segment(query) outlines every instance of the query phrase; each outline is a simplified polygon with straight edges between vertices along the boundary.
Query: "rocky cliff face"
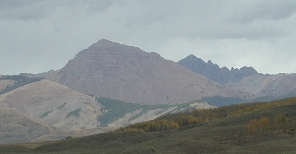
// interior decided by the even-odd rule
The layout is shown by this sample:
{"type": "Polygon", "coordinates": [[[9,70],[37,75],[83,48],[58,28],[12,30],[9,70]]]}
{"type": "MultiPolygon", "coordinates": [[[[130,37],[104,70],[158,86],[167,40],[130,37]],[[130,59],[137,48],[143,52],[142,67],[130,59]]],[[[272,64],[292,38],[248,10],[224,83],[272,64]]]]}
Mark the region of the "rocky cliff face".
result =
{"type": "Polygon", "coordinates": [[[259,73],[252,67],[243,67],[239,69],[235,69],[233,68],[229,69],[225,67],[220,68],[217,64],[213,64],[211,61],[205,62],[201,59],[193,55],[190,55],[183,59],[178,62],[179,64],[184,66],[193,71],[203,75],[212,80],[222,84],[231,83],[237,82],[248,76],[255,75],[259,75],[259,73]]]}
{"type": "Polygon", "coordinates": [[[211,96],[215,95],[224,96],[242,97],[248,94],[237,91],[214,82],[175,63],[164,59],[159,55],[155,53],[147,53],[136,47],[124,45],[106,40],[100,40],[99,42],[95,43],[88,48],[80,52],[61,69],[57,71],[52,71],[44,76],[49,79],[65,85],[75,90],[83,93],[136,103],[147,104],[170,104],[181,103],[199,99],[206,96],[211,96]]]}

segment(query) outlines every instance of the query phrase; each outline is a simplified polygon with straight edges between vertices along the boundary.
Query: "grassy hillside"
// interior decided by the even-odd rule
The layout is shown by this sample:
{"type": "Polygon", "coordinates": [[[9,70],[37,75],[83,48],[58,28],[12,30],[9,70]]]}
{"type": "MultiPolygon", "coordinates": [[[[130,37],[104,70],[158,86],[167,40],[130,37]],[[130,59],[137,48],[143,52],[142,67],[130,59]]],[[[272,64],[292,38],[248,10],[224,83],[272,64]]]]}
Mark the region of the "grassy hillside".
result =
{"type": "Polygon", "coordinates": [[[2,76],[1,75],[0,80],[9,80],[16,81],[11,85],[7,85],[4,89],[0,89],[0,95],[6,93],[10,91],[18,88],[25,85],[33,82],[37,82],[43,79],[44,78],[29,78],[24,76],[16,75],[4,75],[6,76],[2,76]]]}
{"type": "Polygon", "coordinates": [[[41,123],[26,116],[12,110],[4,107],[0,107],[0,144],[7,143],[26,142],[31,140],[37,137],[48,133],[52,131],[52,127],[41,123]]]}
{"type": "Polygon", "coordinates": [[[136,126],[152,126],[146,122],[128,126],[119,130],[113,132],[89,136],[80,138],[76,138],[47,143],[16,144],[12,145],[4,145],[0,146],[0,153],[20,152],[29,153],[115,153],[209,153],[296,153],[296,137],[294,137],[296,133],[296,125],[295,121],[296,115],[296,98],[289,98],[284,100],[269,102],[231,105],[208,110],[200,110],[168,115],[149,122],[156,123],[155,127],[159,128],[158,122],[167,120],[173,122],[178,123],[179,127],[173,128],[175,129],[147,131],[136,126]],[[182,119],[182,117],[191,117],[200,119],[191,123],[181,124],[187,118],[182,119]],[[261,121],[262,116],[269,120],[267,125],[261,121]],[[249,126],[252,126],[252,130],[248,130],[249,126]],[[254,123],[255,120],[259,123],[254,123]]]}

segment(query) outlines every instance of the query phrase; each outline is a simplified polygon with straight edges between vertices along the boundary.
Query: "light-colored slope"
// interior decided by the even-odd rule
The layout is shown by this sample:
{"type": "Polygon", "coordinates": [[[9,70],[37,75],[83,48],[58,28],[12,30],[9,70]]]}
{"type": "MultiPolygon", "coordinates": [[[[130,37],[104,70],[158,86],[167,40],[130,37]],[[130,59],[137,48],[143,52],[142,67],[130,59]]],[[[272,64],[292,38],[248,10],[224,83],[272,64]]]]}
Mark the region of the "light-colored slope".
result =
{"type": "Polygon", "coordinates": [[[296,89],[296,74],[278,74],[276,75],[262,75],[250,76],[245,78],[239,82],[228,84],[227,85],[240,90],[248,92],[253,94],[257,97],[272,96],[279,96],[287,94],[291,92],[296,89]]]}
{"type": "Polygon", "coordinates": [[[100,103],[99,105],[94,98],[87,95],[76,92],[67,87],[51,81],[45,79],[38,82],[32,83],[19,88],[4,94],[0,96],[0,105],[5,106],[12,109],[17,112],[27,115],[37,120],[41,121],[57,128],[61,130],[72,130],[88,128],[94,128],[100,125],[96,117],[101,113],[100,109],[101,109],[100,103]]]}
{"type": "MultiPolygon", "coordinates": [[[[8,86],[13,85],[15,81],[11,80],[0,80],[0,91],[4,89],[8,86]]],[[[0,75],[0,77],[1,77],[1,76],[0,75]]]]}
{"type": "Polygon", "coordinates": [[[27,142],[33,139],[42,135],[44,135],[53,131],[55,129],[54,128],[48,125],[39,122],[25,115],[16,112],[4,107],[0,107],[0,144],[7,143],[27,142]]]}

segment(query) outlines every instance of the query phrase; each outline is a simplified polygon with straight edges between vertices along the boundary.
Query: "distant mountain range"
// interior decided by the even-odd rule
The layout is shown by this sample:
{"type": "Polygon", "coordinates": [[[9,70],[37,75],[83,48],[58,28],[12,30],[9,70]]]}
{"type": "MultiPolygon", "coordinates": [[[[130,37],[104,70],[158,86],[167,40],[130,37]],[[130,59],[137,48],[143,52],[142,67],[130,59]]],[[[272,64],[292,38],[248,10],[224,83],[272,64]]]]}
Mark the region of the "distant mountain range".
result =
{"type": "MultiPolygon", "coordinates": [[[[248,100],[241,100],[237,98],[228,98],[224,100],[231,100],[235,100],[235,102],[260,101],[258,100],[264,101],[264,100],[268,101],[276,99],[280,99],[285,97],[296,96],[296,74],[278,74],[272,75],[259,73],[252,67],[247,67],[245,66],[239,69],[235,69],[233,68],[229,69],[225,67],[218,67],[220,66],[211,62],[212,61],[205,62],[200,58],[193,55],[190,55],[185,58],[179,61],[178,64],[182,65],[195,72],[205,76],[210,79],[217,82],[233,88],[242,91],[249,93],[255,96],[256,99],[248,100]]],[[[218,98],[222,101],[221,97],[216,96],[211,98],[206,98],[203,100],[212,100],[218,98]]],[[[226,101],[220,104],[228,104],[226,101]]],[[[218,105],[216,100],[215,102],[215,105],[218,105]]]]}
{"type": "Polygon", "coordinates": [[[243,67],[239,69],[220,67],[210,61],[206,62],[192,54],[176,63],[162,58],[158,53],[148,53],[136,47],[120,44],[103,39],[82,50],[61,69],[37,74],[22,74],[15,76],[0,75],[0,121],[6,123],[0,123],[0,143],[4,143],[51,140],[64,138],[68,135],[74,136],[81,136],[104,132],[133,123],[155,119],[165,114],[199,108],[210,108],[217,106],[233,104],[257,100],[269,100],[296,95],[296,74],[263,75],[251,67],[243,67]]]}
{"type": "Polygon", "coordinates": [[[129,46],[105,40],[101,40],[86,49],[81,51],[61,69],[56,71],[51,71],[40,76],[67,86],[82,93],[111,98],[128,102],[144,104],[172,104],[188,102],[194,100],[198,100],[204,97],[218,96],[248,98],[252,97],[252,95],[223,85],[215,82],[197,73],[195,73],[176,63],[165,59],[155,53],[148,53],[136,47],[129,46]]]}
{"type": "MultiPolygon", "coordinates": [[[[282,77],[277,79],[276,85],[273,85],[273,78],[278,75],[273,76],[260,74],[252,67],[243,67],[239,69],[222,67],[210,61],[206,62],[194,55],[190,55],[176,63],[165,59],[155,53],[148,53],[136,47],[120,44],[103,39],[93,44],[89,47],[81,51],[62,68],[56,71],[52,70],[48,72],[37,74],[21,74],[30,77],[42,77],[64,85],[76,91],[86,94],[141,104],[175,104],[208,98],[205,100],[212,100],[211,97],[217,98],[221,97],[228,98],[224,100],[239,100],[244,99],[241,101],[251,100],[254,98],[270,97],[268,99],[277,98],[281,96],[295,95],[293,91],[296,88],[293,83],[289,84],[294,78],[294,74],[281,74],[282,77]],[[253,82],[257,84],[251,84],[253,82]]],[[[226,102],[221,102],[220,104],[229,104],[226,102]]],[[[215,105],[219,106],[218,102],[215,101],[215,105]]]]}
{"type": "Polygon", "coordinates": [[[224,67],[220,68],[219,65],[212,63],[211,61],[205,62],[200,58],[198,58],[194,55],[190,55],[185,58],[179,61],[178,64],[182,65],[195,72],[205,76],[210,79],[219,83],[224,84],[237,82],[248,76],[257,75],[263,75],[259,73],[252,67],[247,67],[245,66],[239,69],[237,69],[231,68],[230,70],[226,67],[224,67]]]}

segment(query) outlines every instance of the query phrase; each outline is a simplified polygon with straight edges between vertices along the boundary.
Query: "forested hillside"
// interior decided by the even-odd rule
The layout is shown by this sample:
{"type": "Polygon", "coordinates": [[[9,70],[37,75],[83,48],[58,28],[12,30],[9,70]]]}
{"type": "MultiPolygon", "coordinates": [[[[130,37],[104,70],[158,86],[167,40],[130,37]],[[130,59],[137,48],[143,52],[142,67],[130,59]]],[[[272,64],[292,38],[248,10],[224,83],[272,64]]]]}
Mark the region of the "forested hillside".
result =
{"type": "MultiPolygon", "coordinates": [[[[207,109],[199,109],[193,110],[189,112],[183,112],[171,114],[166,115],[151,121],[140,123],[130,125],[119,130],[123,131],[143,131],[147,132],[156,131],[160,131],[173,129],[192,124],[202,123],[206,123],[212,121],[235,116],[250,112],[257,110],[262,110],[266,108],[284,105],[292,104],[296,105],[296,97],[291,97],[293,98],[288,98],[283,100],[277,101],[268,102],[250,103],[236,104],[238,105],[222,106],[217,108],[207,109]]],[[[284,119],[286,117],[282,115],[280,117],[284,119]]],[[[280,119],[279,117],[276,118],[280,119]]]]}

